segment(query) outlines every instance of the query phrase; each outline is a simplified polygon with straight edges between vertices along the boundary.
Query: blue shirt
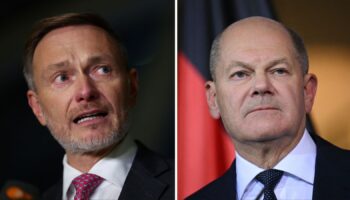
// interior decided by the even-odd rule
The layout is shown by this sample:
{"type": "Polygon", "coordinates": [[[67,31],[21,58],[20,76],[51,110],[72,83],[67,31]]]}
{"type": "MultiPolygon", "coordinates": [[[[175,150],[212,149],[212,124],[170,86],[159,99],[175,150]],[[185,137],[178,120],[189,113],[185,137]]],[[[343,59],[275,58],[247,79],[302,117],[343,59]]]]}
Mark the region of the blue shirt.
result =
{"type": "MultiPolygon", "coordinates": [[[[285,172],[280,181],[276,186],[274,191],[276,195],[277,199],[294,199],[303,200],[312,199],[313,186],[315,173],[316,151],[316,146],[307,130],[305,130],[301,139],[291,152],[286,155],[274,168],[285,172]]],[[[260,168],[246,160],[236,152],[237,195],[237,199],[242,200],[251,199],[255,199],[264,187],[262,183],[254,179],[256,175],[265,170],[260,168]]],[[[259,199],[263,199],[263,196],[259,199]]]]}

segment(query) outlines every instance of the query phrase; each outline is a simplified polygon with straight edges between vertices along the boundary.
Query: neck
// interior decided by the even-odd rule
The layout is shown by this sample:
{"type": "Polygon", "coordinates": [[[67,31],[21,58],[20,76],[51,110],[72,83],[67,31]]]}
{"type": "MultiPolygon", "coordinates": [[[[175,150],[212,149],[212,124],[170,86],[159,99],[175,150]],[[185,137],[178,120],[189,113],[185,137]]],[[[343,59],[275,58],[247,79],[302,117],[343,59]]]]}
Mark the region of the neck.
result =
{"type": "Polygon", "coordinates": [[[100,160],[112,151],[116,146],[117,145],[113,145],[111,146],[96,152],[80,153],[76,153],[66,152],[67,157],[67,161],[71,166],[80,171],[84,173],[86,173],[100,160]]]}
{"type": "Polygon", "coordinates": [[[297,134],[297,136],[287,136],[278,139],[265,142],[256,142],[242,143],[235,141],[234,142],[235,147],[237,152],[245,159],[257,166],[264,169],[271,169],[276,165],[298,144],[303,134],[304,129],[302,132],[297,134]]]}

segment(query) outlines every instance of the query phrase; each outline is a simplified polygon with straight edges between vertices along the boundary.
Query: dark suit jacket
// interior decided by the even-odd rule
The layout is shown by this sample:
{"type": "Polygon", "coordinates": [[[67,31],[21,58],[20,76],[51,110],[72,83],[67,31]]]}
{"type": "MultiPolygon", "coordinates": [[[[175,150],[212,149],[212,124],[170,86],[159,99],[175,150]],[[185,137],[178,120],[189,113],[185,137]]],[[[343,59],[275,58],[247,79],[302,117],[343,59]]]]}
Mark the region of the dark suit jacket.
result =
{"type": "MultiPolygon", "coordinates": [[[[174,166],[173,162],[166,159],[156,154],[145,147],[141,143],[137,142],[138,148],[136,155],[130,170],[128,174],[119,198],[119,200],[136,200],[140,199],[145,200],[171,200],[175,199],[174,188],[174,166]]],[[[62,189],[63,181],[62,178],[59,182],[44,193],[43,198],[45,200],[61,200],[62,196],[62,189]]]]}
{"type": "MultiPolygon", "coordinates": [[[[340,149],[316,135],[311,135],[315,142],[317,150],[316,160],[315,176],[313,190],[313,200],[327,200],[331,199],[342,200],[350,200],[350,151],[340,149]]],[[[235,160],[227,172],[223,175],[187,198],[187,200],[236,200],[236,171],[235,160]]]]}

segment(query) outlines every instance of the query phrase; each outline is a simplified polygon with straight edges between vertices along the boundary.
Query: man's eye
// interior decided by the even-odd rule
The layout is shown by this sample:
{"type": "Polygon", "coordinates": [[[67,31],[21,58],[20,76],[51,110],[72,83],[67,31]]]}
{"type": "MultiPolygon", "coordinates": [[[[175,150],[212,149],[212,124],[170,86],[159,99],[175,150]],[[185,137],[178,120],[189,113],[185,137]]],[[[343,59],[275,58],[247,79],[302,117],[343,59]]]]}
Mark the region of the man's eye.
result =
{"type": "Polygon", "coordinates": [[[56,76],[55,80],[53,81],[57,83],[62,83],[68,81],[69,80],[69,76],[66,74],[58,74],[60,75],[56,76]]]}
{"type": "Polygon", "coordinates": [[[105,66],[100,66],[97,71],[98,73],[102,75],[107,74],[108,74],[112,71],[111,68],[111,67],[104,65],[105,66]]]}
{"type": "Polygon", "coordinates": [[[236,79],[241,79],[246,78],[249,74],[246,72],[242,71],[238,71],[234,73],[229,77],[236,79]]]}
{"type": "Polygon", "coordinates": [[[281,68],[273,70],[273,74],[279,75],[283,75],[288,73],[288,71],[286,69],[281,68]]]}

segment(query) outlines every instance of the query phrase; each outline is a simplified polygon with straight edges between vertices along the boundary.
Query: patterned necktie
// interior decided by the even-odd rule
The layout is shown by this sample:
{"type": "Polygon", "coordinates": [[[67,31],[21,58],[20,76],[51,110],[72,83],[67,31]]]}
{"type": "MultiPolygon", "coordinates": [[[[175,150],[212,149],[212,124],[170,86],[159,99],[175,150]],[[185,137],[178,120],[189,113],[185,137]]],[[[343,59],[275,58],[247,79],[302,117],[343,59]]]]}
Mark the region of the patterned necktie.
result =
{"type": "Polygon", "coordinates": [[[94,174],[85,173],[75,178],[72,182],[76,190],[75,197],[74,195],[74,200],[89,200],[90,195],[91,195],[96,188],[100,185],[103,180],[104,179],[94,174]]]}
{"type": "Polygon", "coordinates": [[[274,192],[274,189],[277,184],[280,180],[284,172],[279,170],[273,169],[269,169],[259,173],[256,177],[256,179],[263,184],[264,184],[264,190],[263,188],[264,196],[263,200],[277,200],[276,196],[274,192]]]}

